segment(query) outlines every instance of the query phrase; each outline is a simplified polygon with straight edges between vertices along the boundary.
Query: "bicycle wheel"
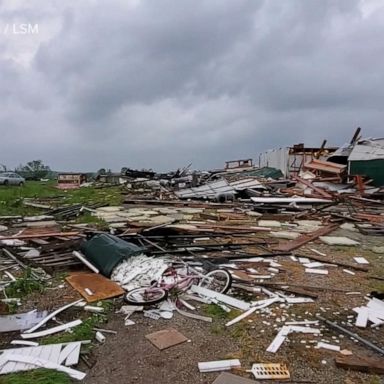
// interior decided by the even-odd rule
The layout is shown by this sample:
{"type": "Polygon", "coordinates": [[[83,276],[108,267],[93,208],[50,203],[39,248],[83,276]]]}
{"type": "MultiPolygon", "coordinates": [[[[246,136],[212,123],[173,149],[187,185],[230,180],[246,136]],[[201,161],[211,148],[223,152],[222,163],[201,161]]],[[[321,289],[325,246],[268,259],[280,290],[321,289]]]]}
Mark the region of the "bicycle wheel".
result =
{"type": "Polygon", "coordinates": [[[201,280],[199,284],[201,287],[213,290],[213,291],[221,293],[226,293],[231,286],[232,282],[232,277],[230,273],[226,270],[222,269],[218,269],[207,273],[201,280]]]}
{"type": "Polygon", "coordinates": [[[130,304],[135,305],[151,305],[156,304],[166,299],[168,295],[167,291],[161,288],[144,287],[146,288],[137,288],[130,291],[125,295],[125,301],[130,304]]]}

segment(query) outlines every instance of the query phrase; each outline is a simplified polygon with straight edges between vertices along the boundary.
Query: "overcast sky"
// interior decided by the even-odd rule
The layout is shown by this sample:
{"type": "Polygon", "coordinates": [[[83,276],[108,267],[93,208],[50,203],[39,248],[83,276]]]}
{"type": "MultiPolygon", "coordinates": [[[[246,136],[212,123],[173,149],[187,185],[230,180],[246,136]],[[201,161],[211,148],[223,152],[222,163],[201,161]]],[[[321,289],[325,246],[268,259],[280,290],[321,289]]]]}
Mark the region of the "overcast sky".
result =
{"type": "Polygon", "coordinates": [[[96,170],[102,167],[118,170],[123,166],[161,170],[178,168],[192,162],[195,169],[221,167],[227,159],[256,157],[260,151],[301,142],[317,146],[326,138],[330,145],[340,145],[350,139],[356,127],[361,126],[366,137],[384,137],[384,106],[384,0],[116,0],[101,1],[91,0],[0,0],[0,162],[12,167],[33,159],[41,159],[55,170],[96,170]]]}

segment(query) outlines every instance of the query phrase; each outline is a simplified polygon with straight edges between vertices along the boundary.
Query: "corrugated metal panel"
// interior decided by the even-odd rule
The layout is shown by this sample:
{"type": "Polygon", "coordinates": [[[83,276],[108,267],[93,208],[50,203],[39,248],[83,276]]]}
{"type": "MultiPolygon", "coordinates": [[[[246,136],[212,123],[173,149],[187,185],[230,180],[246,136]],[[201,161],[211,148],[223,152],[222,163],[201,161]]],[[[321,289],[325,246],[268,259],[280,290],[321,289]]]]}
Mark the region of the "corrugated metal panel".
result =
{"type": "Polygon", "coordinates": [[[265,188],[259,181],[254,178],[245,178],[247,179],[242,179],[237,181],[231,182],[228,184],[236,190],[242,190],[247,189],[258,188],[265,189],[265,188]]]}
{"type": "Polygon", "coordinates": [[[289,148],[281,148],[270,150],[260,154],[259,159],[259,167],[269,167],[279,169],[283,173],[284,177],[288,177],[289,173],[288,169],[289,155],[289,148]]]}
{"type": "Polygon", "coordinates": [[[219,195],[224,194],[232,194],[238,191],[246,189],[259,188],[265,188],[260,182],[253,178],[247,178],[243,179],[229,183],[225,180],[221,180],[208,183],[204,185],[197,187],[185,189],[175,192],[176,196],[186,199],[189,198],[214,198],[219,195]]]}
{"type": "Polygon", "coordinates": [[[211,198],[216,196],[219,194],[234,193],[234,188],[230,186],[226,180],[221,180],[213,182],[197,187],[181,190],[174,193],[180,198],[211,198]]]}
{"type": "Polygon", "coordinates": [[[348,159],[350,161],[374,160],[377,159],[384,159],[384,139],[374,139],[370,140],[363,140],[358,142],[353,149],[348,159]]]}

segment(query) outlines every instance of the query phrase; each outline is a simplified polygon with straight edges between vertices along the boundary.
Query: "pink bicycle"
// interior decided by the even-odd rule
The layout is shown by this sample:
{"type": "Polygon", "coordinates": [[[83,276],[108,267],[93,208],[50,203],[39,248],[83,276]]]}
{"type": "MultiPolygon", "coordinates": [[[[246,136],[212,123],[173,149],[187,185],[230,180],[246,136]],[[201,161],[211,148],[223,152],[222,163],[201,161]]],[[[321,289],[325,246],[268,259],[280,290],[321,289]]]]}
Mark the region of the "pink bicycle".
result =
{"type": "Polygon", "coordinates": [[[205,274],[200,273],[188,265],[184,270],[173,268],[169,268],[164,274],[162,278],[159,282],[155,282],[150,286],[137,288],[130,291],[126,294],[125,299],[126,302],[133,305],[151,305],[156,304],[164,300],[168,297],[169,292],[173,292],[177,295],[186,291],[193,285],[197,285],[220,293],[226,293],[231,286],[232,282],[232,276],[226,269],[215,269],[205,274]]]}

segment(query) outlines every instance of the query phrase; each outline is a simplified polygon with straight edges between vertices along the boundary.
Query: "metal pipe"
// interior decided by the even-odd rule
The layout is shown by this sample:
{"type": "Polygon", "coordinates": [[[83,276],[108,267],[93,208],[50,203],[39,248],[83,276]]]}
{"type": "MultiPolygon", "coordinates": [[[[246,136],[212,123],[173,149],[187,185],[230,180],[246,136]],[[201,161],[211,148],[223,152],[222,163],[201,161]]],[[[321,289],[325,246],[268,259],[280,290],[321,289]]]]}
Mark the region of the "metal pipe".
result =
{"type": "Polygon", "coordinates": [[[359,341],[366,346],[370,348],[383,355],[384,355],[384,349],[381,348],[377,346],[369,341],[350,331],[337,324],[326,319],[319,315],[315,316],[320,320],[321,320],[331,327],[336,329],[354,338],[359,341]]]}

